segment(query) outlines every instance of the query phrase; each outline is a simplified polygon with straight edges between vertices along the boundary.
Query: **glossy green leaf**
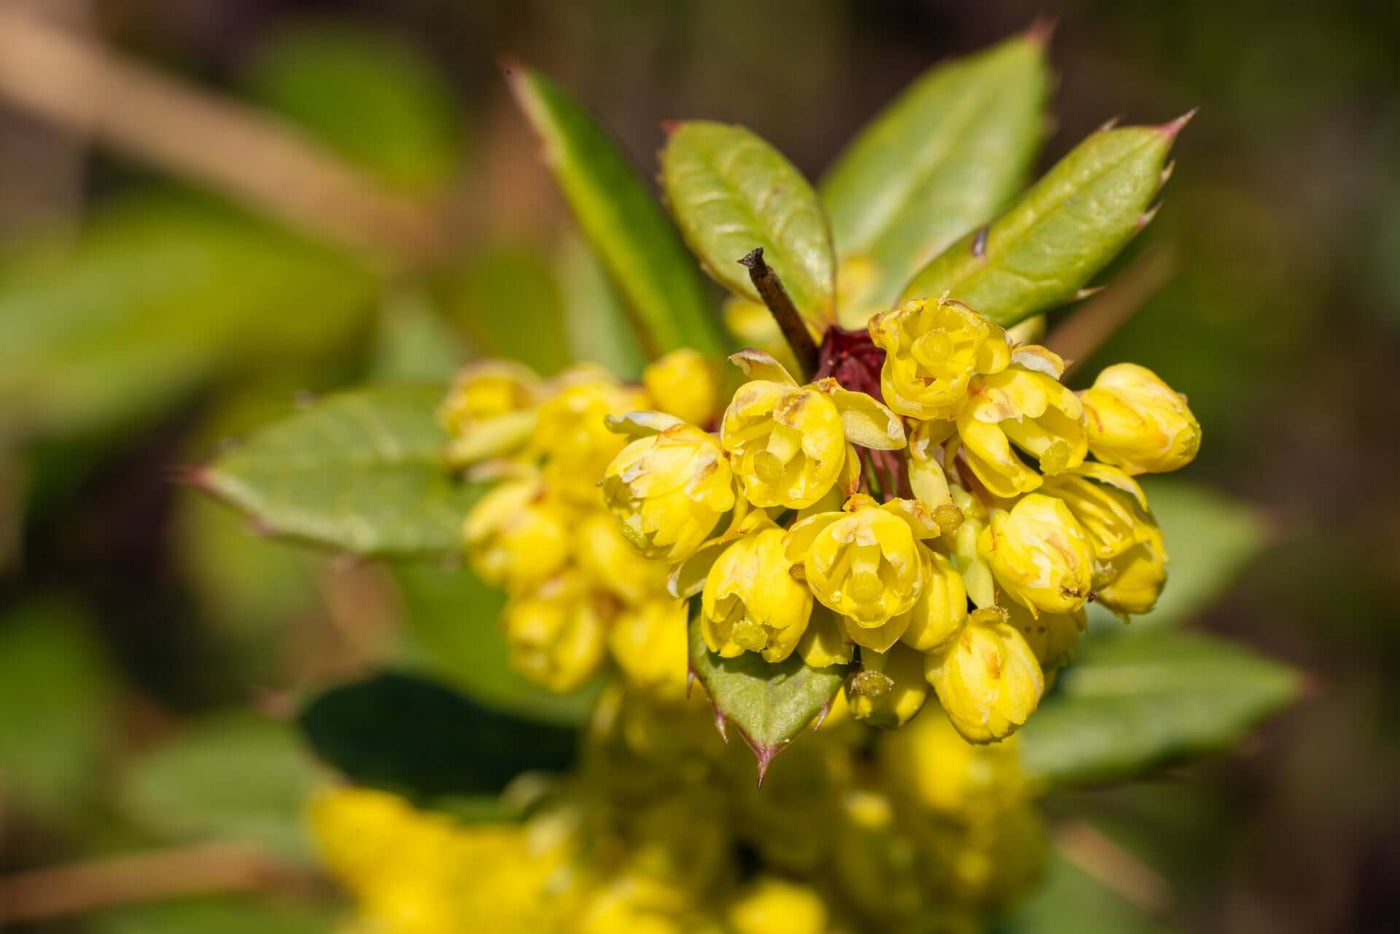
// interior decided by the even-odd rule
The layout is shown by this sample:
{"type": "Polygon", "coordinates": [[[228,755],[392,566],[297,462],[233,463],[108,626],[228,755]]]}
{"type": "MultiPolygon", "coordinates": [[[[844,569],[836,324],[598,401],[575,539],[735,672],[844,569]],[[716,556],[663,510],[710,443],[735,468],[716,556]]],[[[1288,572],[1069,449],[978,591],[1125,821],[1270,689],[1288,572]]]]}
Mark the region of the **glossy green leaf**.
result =
{"type": "Polygon", "coordinates": [[[707,121],[686,121],[673,127],[662,154],[662,182],[672,211],[688,244],[714,278],[732,291],[758,302],[760,298],[739,260],[756,248],[764,249],[764,259],[777,274],[799,311],[814,324],[835,320],[835,260],[829,224],[814,191],[798,170],[779,151],[745,128],[707,121]]]}
{"type": "Polygon", "coordinates": [[[1098,131],[1082,142],[988,227],[968,233],[917,274],[902,292],[905,298],[937,297],[947,293],[1006,327],[1071,300],[1144,224],[1152,201],[1161,187],[1166,158],[1181,123],[1177,122],[1158,127],[1132,127],[1098,131]]]}
{"type": "Polygon", "coordinates": [[[218,896],[184,899],[100,910],[85,917],[83,930],[98,934],[241,934],[328,934],[342,928],[336,912],[322,905],[302,903],[281,898],[258,898],[254,896],[218,896]]]}
{"type": "Polygon", "coordinates": [[[347,256],[321,248],[241,214],[195,198],[147,195],[104,208],[71,249],[28,252],[0,266],[0,345],[6,349],[6,365],[0,369],[0,428],[54,436],[73,436],[161,414],[192,391],[229,372],[275,372],[288,362],[335,350],[354,334],[370,309],[377,282],[373,274],[347,256]]]}
{"type": "Polygon", "coordinates": [[[0,793],[16,811],[35,811],[51,818],[72,818],[100,778],[99,765],[110,733],[115,676],[83,613],[64,603],[31,604],[8,612],[0,620],[0,793]]]}
{"type": "Polygon", "coordinates": [[[573,761],[577,739],[574,730],[549,726],[486,710],[451,689],[430,680],[397,673],[387,673],[331,689],[314,699],[299,715],[299,723],[310,744],[320,756],[354,782],[423,799],[497,794],[519,773],[535,770],[562,771],[573,761]]]}
{"type": "Polygon", "coordinates": [[[613,278],[632,316],[639,336],[652,356],[685,346],[718,356],[726,349],[717,320],[709,308],[693,261],[648,187],[606,131],[568,91],[536,70],[517,66],[510,70],[510,85],[518,103],[544,144],[545,156],[583,232],[613,278]]]}
{"type": "Polygon", "coordinates": [[[1203,635],[1160,630],[1134,637],[1124,635],[1089,641],[1074,662],[1059,673],[1057,685],[1020,733],[1024,765],[1030,773],[1052,784],[1130,777],[1166,763],[1228,749],[1262,719],[1297,698],[1301,679],[1296,671],[1229,642],[1203,635]]]}
{"type": "Polygon", "coordinates": [[[137,759],[122,777],[117,793],[123,812],[145,828],[173,838],[236,841],[259,845],[286,857],[306,857],[307,851],[301,816],[311,793],[323,782],[313,760],[290,725],[261,714],[241,711],[217,715],[191,724],[170,741],[137,759]]]}
{"type": "Polygon", "coordinates": [[[460,158],[459,108],[445,75],[411,45],[384,34],[328,23],[295,26],[280,33],[256,52],[244,80],[253,98],[291,119],[347,159],[365,167],[391,186],[418,193],[440,189],[448,182],[460,158]]]}
{"type": "Polygon", "coordinates": [[[822,181],[821,192],[840,259],[861,258],[873,267],[841,283],[843,322],[862,327],[864,320],[846,320],[892,304],[913,275],[959,237],[990,219],[1022,188],[1044,134],[1044,105],[1050,80],[1042,42],[1036,36],[1017,36],[974,56],[937,66],[922,75],[859,134],[822,181]]]}
{"type": "Polygon", "coordinates": [[[726,736],[733,729],[750,746],[758,760],[760,780],[774,757],[825,710],[842,686],[847,667],[839,664],[818,670],[807,665],[796,652],[780,663],[768,663],[757,653],[747,652],[737,657],[726,659],[711,653],[704,642],[699,621],[700,601],[698,597],[690,600],[689,640],[690,668],[695,677],[705,688],[715,708],[717,718],[726,736]]]}
{"type": "Polygon", "coordinates": [[[1111,932],[1115,934],[1170,934],[1173,929],[1086,873],[1057,850],[1049,861],[1044,879],[1035,892],[1000,921],[996,929],[1007,934],[1082,934],[1086,932],[1111,932]]]}
{"type": "Polygon", "coordinates": [[[434,414],[445,390],[434,386],[386,386],[331,396],[302,412],[262,429],[194,474],[194,481],[202,488],[252,517],[262,532],[358,554],[407,557],[440,555],[459,551],[461,523],[476,495],[476,489],[455,479],[444,466],[441,453],[446,440],[434,414]]]}
{"type": "Polygon", "coordinates": [[[500,617],[505,601],[504,593],[483,583],[467,568],[450,569],[425,565],[403,565],[394,570],[403,602],[405,633],[402,663],[444,681],[486,707],[534,720],[565,725],[580,725],[586,722],[602,685],[596,683],[573,694],[558,694],[535,685],[513,669],[500,617]]]}
{"type": "MultiPolygon", "coordinates": [[[[1163,532],[1169,557],[1167,584],[1156,607],[1149,613],[1132,618],[1131,633],[1184,623],[1207,608],[1226,591],[1246,565],[1262,551],[1268,540],[1267,526],[1257,510],[1216,491],[1178,479],[1141,477],[1152,510],[1163,532]]],[[[1119,630],[1124,624],[1099,604],[1089,604],[1089,618],[1096,629],[1119,630]]]]}

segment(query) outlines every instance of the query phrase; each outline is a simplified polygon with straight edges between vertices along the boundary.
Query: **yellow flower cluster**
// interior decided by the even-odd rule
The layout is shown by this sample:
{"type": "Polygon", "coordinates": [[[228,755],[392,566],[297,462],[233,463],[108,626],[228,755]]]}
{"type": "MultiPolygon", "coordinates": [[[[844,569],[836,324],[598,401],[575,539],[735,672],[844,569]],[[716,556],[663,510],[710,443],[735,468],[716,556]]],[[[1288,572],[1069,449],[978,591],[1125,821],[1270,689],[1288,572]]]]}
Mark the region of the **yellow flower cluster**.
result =
{"type": "Polygon", "coordinates": [[[1014,344],[1003,329],[959,302],[912,301],[870,320],[868,333],[827,334],[816,380],[801,385],[775,358],[755,350],[730,357],[746,375],[713,434],[670,413],[638,412],[608,419],[613,430],[632,440],[606,465],[603,496],[624,535],[642,554],[670,564],[669,590],[680,599],[700,594],[702,634],[709,649],[726,658],[753,651],[776,663],[795,651],[815,667],[860,658],[845,691],[855,716],[885,726],[903,725],[923,706],[931,685],[955,727],[970,741],[985,742],[1006,738],[1035,711],[1049,675],[1067,659],[1084,628],[1084,605],[1093,598],[1122,616],[1151,610],[1165,581],[1166,551],[1136,474],[1174,470],[1194,458],[1201,432],[1185,401],[1146,368],[1126,364],[1107,368],[1090,389],[1076,394],[1062,383],[1065,363],[1046,347],[1014,344]]]}
{"type": "Polygon", "coordinates": [[[525,780],[506,796],[519,802],[532,784],[527,818],[521,823],[461,823],[378,791],[339,789],[322,794],[310,807],[310,825],[324,864],[353,899],[355,912],[347,934],[455,934],[475,930],[515,934],[680,934],[706,930],[734,934],[843,934],[866,930],[976,934],[987,911],[1009,905],[1031,888],[1043,864],[1043,830],[1012,744],[974,747],[960,738],[942,715],[933,714],[871,745],[839,703],[818,733],[788,753],[763,793],[753,787],[751,763],[742,750],[715,743],[704,700],[664,703],[614,688],[605,694],[589,731],[579,772],[557,785],[525,780]]]}
{"type": "MultiPolygon", "coordinates": [[[[466,553],[474,570],[485,582],[504,588],[510,597],[503,617],[514,667],[555,692],[569,692],[589,681],[609,654],[631,683],[673,696],[684,690],[686,650],[683,607],[667,594],[664,570],[628,546],[647,539],[645,524],[620,532],[605,510],[597,485],[605,469],[626,446],[626,440],[607,428],[606,419],[649,408],[702,422],[712,417],[718,391],[711,363],[694,351],[677,351],[648,366],[641,386],[625,384],[601,368],[581,364],[547,381],[520,364],[492,360],[470,366],[459,375],[439,414],[451,441],[447,458],[472,478],[495,483],[467,514],[463,529],[466,553]]],[[[730,509],[733,494],[718,489],[701,508],[730,509]]],[[[648,489],[661,513],[666,492],[653,484],[648,489]]],[[[657,547],[690,547],[689,542],[661,543],[657,547]]]]}

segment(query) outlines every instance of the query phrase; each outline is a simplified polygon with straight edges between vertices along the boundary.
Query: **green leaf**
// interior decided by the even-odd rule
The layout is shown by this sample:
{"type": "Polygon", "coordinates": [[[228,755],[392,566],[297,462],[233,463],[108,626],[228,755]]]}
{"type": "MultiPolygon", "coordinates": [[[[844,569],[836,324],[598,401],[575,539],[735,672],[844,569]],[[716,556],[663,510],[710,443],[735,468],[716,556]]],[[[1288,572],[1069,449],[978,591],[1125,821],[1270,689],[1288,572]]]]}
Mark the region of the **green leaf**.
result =
{"type": "Polygon", "coordinates": [[[1020,732],[1024,765],[1031,774],[1054,784],[1130,777],[1169,762],[1228,749],[1262,719],[1297,698],[1301,682],[1297,671],[1219,638],[1164,630],[1131,637],[1125,635],[1088,642],[1075,662],[1060,672],[1056,689],[1020,732]]]}
{"type": "Polygon", "coordinates": [[[905,299],[948,296],[963,301],[1003,326],[1010,326],[1026,318],[1073,300],[1080,289],[1121,249],[1149,217],[1149,203],[1161,188],[1166,157],[1182,123],[1178,121],[1158,127],[1132,127],[1097,131],[1074,149],[990,226],[967,234],[922,270],[902,291],[905,299]]]}
{"type": "Polygon", "coordinates": [[[1087,874],[1058,851],[1054,851],[1047,867],[1045,879],[1036,891],[997,925],[996,930],[1012,934],[1080,934],[1084,932],[1112,932],[1116,934],[1168,934],[1172,929],[1087,874]]]}
{"type": "Polygon", "coordinates": [[[235,896],[221,896],[187,899],[101,910],[84,917],[84,930],[99,934],[247,934],[328,934],[340,928],[335,912],[319,905],[291,902],[285,899],[265,899],[235,896]]]}
{"type": "MultiPolygon", "coordinates": [[[[1151,507],[1162,530],[1170,559],[1167,584],[1157,605],[1150,613],[1132,618],[1131,633],[1184,623],[1210,606],[1233,583],[1246,565],[1260,553],[1269,540],[1266,524],[1256,509],[1211,489],[1181,480],[1150,477],[1141,479],[1151,507]]],[[[1090,621],[1097,629],[1118,630],[1124,624],[1099,604],[1089,604],[1090,621]]]]}
{"type": "Polygon", "coordinates": [[[17,809],[31,809],[48,818],[72,818],[100,777],[100,761],[109,732],[115,677],[83,614],[64,603],[42,603],[11,610],[0,621],[0,794],[17,809]]]}
{"type": "MultiPolygon", "coordinates": [[[[1049,75],[1042,42],[1032,36],[1018,36],[973,56],[935,67],[919,78],[861,132],[824,178],[821,187],[839,258],[861,257],[874,264],[868,282],[842,283],[843,313],[890,306],[913,275],[957,238],[988,220],[1022,188],[1042,140],[1049,75]]],[[[864,321],[846,322],[861,327],[864,321]]]]}
{"type": "Polygon", "coordinates": [[[262,532],[359,554],[404,557],[442,555],[459,551],[461,523],[476,495],[475,488],[453,479],[441,461],[446,438],[434,415],[445,389],[428,386],[385,386],[331,396],[298,414],[264,428],[196,473],[193,480],[203,489],[253,517],[262,532]]]}
{"type": "Polygon", "coordinates": [[[599,682],[572,694],[558,694],[539,687],[513,669],[500,616],[506,599],[500,590],[485,585],[468,568],[447,569],[424,565],[404,565],[394,569],[404,607],[405,641],[403,663],[442,680],[488,708],[543,722],[575,726],[585,724],[601,687],[599,682]]]}
{"type": "Polygon", "coordinates": [[[444,187],[459,162],[460,133],[457,119],[460,111],[445,75],[411,45],[381,34],[325,22],[286,29],[258,50],[243,81],[253,97],[301,125],[341,155],[367,168],[389,185],[408,191],[429,192],[444,187]]]}
{"type": "Polygon", "coordinates": [[[719,357],[726,349],[717,320],[708,307],[693,261],[643,179],[623,155],[606,131],[568,91],[535,69],[517,66],[510,68],[510,86],[519,105],[544,144],[545,157],[580,226],[625,299],[640,337],[651,356],[687,346],[719,357]]]}
{"type": "Polygon", "coordinates": [[[478,252],[443,278],[445,306],[451,320],[463,330],[477,355],[519,360],[545,375],[554,375],[571,362],[563,315],[563,303],[550,261],[538,248],[528,245],[498,245],[478,252]]]}
{"type": "Polygon", "coordinates": [[[799,311],[815,324],[835,320],[835,260],[829,224],[814,191],[798,170],[778,151],[746,128],[707,121],[686,121],[673,127],[662,154],[662,182],[670,205],[688,244],[714,278],[732,291],[756,302],[761,300],[739,260],[756,248],[764,249],[764,259],[777,274],[799,311]]]}
{"type": "Polygon", "coordinates": [[[231,210],[190,197],[144,195],[104,208],[71,249],[33,250],[0,265],[0,345],[6,349],[6,366],[0,369],[0,428],[66,438],[161,414],[190,392],[229,372],[276,372],[288,363],[343,346],[363,320],[378,284],[374,275],[347,256],[321,248],[231,210]]]}
{"type": "Polygon", "coordinates": [[[726,736],[729,729],[736,729],[757,756],[760,782],[774,757],[780,752],[828,706],[842,686],[848,666],[838,665],[817,669],[807,665],[796,652],[780,663],[768,663],[758,653],[746,652],[738,657],[725,659],[710,652],[703,639],[699,617],[701,600],[697,597],[690,600],[689,647],[691,671],[707,692],[714,706],[718,722],[726,736]]]}
{"type": "Polygon", "coordinates": [[[577,736],[573,730],[541,724],[486,710],[439,683],[403,674],[385,673],[366,680],[335,687],[313,700],[298,717],[301,729],[317,753],[353,781],[421,799],[495,794],[520,773],[533,770],[563,771],[574,759],[577,736]]]}
{"type": "Polygon", "coordinates": [[[247,842],[295,859],[307,857],[307,845],[302,828],[302,814],[308,798],[322,782],[313,761],[290,725],[261,714],[240,711],[215,715],[190,725],[176,738],[137,759],[122,778],[118,793],[123,811],[143,827],[173,838],[247,842]]]}

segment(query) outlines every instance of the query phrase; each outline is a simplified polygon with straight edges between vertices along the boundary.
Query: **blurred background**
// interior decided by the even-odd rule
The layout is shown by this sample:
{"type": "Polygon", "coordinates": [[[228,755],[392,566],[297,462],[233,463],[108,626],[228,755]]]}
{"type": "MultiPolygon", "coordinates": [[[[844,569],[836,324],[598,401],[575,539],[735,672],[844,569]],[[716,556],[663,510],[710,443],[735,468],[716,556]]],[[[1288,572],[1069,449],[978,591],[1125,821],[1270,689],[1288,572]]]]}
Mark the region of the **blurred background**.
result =
{"type": "Polygon", "coordinates": [[[1309,697],[1257,733],[1240,753],[1126,789],[1081,792],[1058,807],[1093,806],[1104,832],[1134,860],[1117,896],[1151,903],[1152,930],[1302,932],[1393,930],[1400,894],[1400,408],[1400,4],[1371,0],[1278,4],[1263,0],[862,2],[834,0],[671,2],[293,0],[5,0],[0,3],[0,876],[50,888],[43,919],[8,917],[0,881],[0,928],[22,931],[323,931],[326,898],[308,872],[294,813],[317,779],[275,719],[305,690],[396,657],[451,668],[451,601],[371,565],[276,544],[181,482],[184,471],[252,427],[326,391],[375,379],[442,379],[471,354],[510,354],[558,370],[569,348],[636,365],[604,322],[553,342],[537,335],[566,331],[570,305],[605,291],[500,77],[506,53],[550,72],[590,104],[650,174],[664,118],[707,117],[750,125],[815,179],[872,114],[932,62],[987,46],[1045,14],[1058,20],[1050,55],[1059,75],[1042,169],[1109,117],[1154,124],[1202,108],[1176,147],[1177,166],[1158,219],[1104,277],[1103,316],[1131,318],[1080,372],[1126,358],[1148,365],[1189,396],[1207,440],[1189,475],[1249,505],[1231,557],[1241,571],[1192,625],[1239,638],[1308,672],[1309,697]],[[212,899],[87,912],[184,872],[191,891],[272,891],[273,908],[212,899]],[[68,867],[72,875],[19,876],[42,867],[68,867]],[[139,849],[148,862],[112,861],[139,849]]]}

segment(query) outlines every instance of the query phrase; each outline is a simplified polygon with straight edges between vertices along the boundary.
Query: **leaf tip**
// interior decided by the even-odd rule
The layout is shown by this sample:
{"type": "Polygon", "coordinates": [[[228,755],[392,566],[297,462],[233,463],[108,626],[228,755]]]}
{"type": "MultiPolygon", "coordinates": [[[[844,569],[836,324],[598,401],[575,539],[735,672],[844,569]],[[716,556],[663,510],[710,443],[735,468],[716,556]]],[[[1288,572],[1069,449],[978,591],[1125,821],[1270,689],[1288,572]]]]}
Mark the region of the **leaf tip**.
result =
{"type": "Polygon", "coordinates": [[[659,123],[662,129],[668,137],[681,128],[684,122],[677,120],[664,120],[659,123]]]}
{"type": "Polygon", "coordinates": [[[1058,17],[1043,14],[1035,17],[1023,32],[1024,38],[1038,49],[1043,50],[1049,45],[1059,25],[1058,17]]]}
{"type": "Polygon", "coordinates": [[[1113,130],[1120,124],[1123,118],[1123,114],[1118,114],[1105,121],[1096,129],[1095,133],[1105,133],[1113,130]]]}
{"type": "Polygon", "coordinates": [[[1084,300],[1104,290],[1104,284],[1099,286],[1087,287],[1079,289],[1074,296],[1074,300],[1084,300]]]}
{"type": "Polygon", "coordinates": [[[723,741],[728,744],[729,740],[727,729],[728,719],[721,710],[715,706],[714,713],[715,726],[723,741]]]}
{"type": "Polygon", "coordinates": [[[210,492],[213,487],[210,466],[205,464],[190,466],[178,467],[173,471],[172,479],[174,483],[191,487],[204,492],[210,492]]]}
{"type": "Polygon", "coordinates": [[[1162,206],[1162,202],[1157,202],[1141,214],[1136,223],[1136,230],[1140,231],[1148,225],[1156,217],[1162,206]]]}
{"type": "Polygon", "coordinates": [[[785,744],[763,745],[757,745],[750,743],[756,758],[757,776],[757,787],[761,789],[772,761],[783,748],[785,744]]]}
{"type": "Polygon", "coordinates": [[[1179,117],[1157,127],[1157,128],[1170,143],[1180,132],[1195,116],[1199,110],[1199,106],[1188,111],[1179,117]]]}

